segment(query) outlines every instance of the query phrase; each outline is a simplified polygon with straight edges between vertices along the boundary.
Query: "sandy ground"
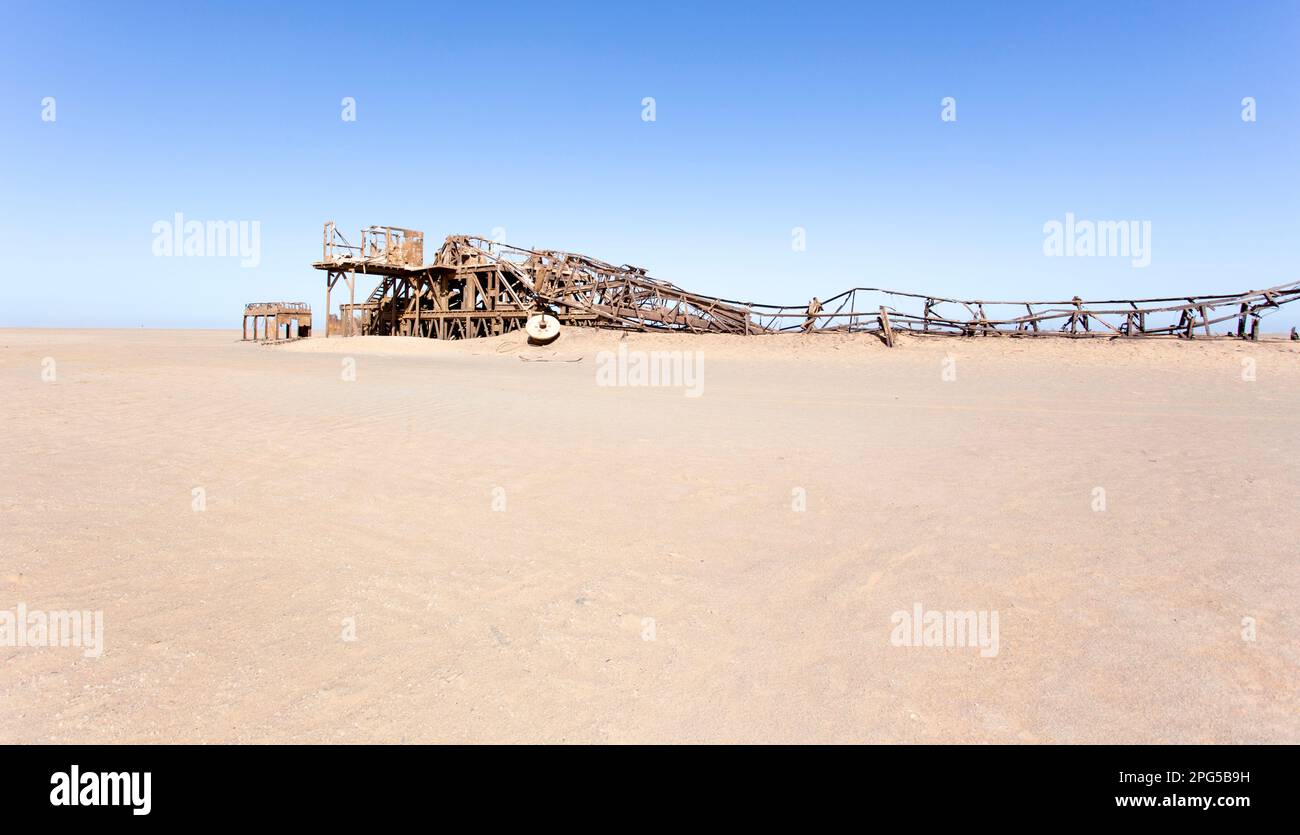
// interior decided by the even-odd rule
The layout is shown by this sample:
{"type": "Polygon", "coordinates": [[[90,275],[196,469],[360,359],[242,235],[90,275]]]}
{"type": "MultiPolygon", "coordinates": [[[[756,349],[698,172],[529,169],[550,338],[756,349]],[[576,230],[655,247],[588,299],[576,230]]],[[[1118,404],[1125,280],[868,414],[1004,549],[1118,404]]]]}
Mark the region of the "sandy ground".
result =
{"type": "Polygon", "coordinates": [[[549,349],[527,348],[515,336],[460,344],[380,338],[313,340],[271,347],[240,343],[235,332],[0,330],[4,441],[0,454],[0,609],[103,611],[104,654],[90,659],[77,647],[0,646],[0,742],[475,741],[1300,742],[1297,495],[1300,489],[1300,350],[1291,344],[908,339],[892,352],[868,337],[628,337],[627,349],[704,351],[701,397],[673,387],[597,386],[597,352],[618,346],[616,333],[569,334],[549,349]],[[976,647],[896,646],[894,615],[915,608],[998,614],[998,654],[986,657],[976,647]]]}

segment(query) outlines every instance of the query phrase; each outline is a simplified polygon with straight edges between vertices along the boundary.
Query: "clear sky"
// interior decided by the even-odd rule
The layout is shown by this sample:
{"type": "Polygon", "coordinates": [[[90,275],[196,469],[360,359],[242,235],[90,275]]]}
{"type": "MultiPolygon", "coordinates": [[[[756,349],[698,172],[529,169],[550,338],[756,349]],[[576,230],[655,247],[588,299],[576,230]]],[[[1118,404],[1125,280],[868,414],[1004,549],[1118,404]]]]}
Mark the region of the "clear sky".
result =
{"type": "MultiPolygon", "coordinates": [[[[984,298],[1136,297],[1260,288],[1295,280],[1300,191],[1300,2],[1285,2],[543,4],[17,3],[3,0],[0,53],[0,246],[5,252],[0,326],[238,327],[245,301],[308,301],[321,316],[325,277],[312,269],[326,219],[353,237],[362,225],[387,224],[424,229],[428,253],[448,233],[504,234],[511,244],[581,251],[614,263],[631,263],[697,292],[762,302],[801,304],[858,284],[984,298]],[[188,219],[258,221],[261,263],[249,269],[236,258],[154,256],[154,224],[180,212],[188,219]],[[1043,225],[1068,213],[1080,219],[1150,221],[1150,266],[1134,267],[1128,257],[1046,257],[1043,225]],[[356,121],[341,119],[344,96],[356,99],[356,121]],[[792,249],[793,228],[806,229],[806,251],[792,249]],[[956,121],[942,119],[944,97],[956,99],[956,121]],[[1245,97],[1256,100],[1255,122],[1242,120],[1245,97]],[[655,98],[655,120],[643,120],[645,97],[655,98]]],[[[1266,331],[1298,323],[1297,311],[1267,321],[1266,331]]]]}

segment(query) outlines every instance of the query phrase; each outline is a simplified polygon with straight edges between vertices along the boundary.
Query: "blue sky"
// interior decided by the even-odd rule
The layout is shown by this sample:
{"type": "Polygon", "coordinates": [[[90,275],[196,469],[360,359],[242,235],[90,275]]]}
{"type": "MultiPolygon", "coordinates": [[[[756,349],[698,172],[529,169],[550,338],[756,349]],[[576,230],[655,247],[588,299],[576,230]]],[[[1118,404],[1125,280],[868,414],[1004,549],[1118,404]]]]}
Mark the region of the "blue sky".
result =
{"type": "MultiPolygon", "coordinates": [[[[446,233],[505,234],[511,243],[579,251],[616,263],[633,263],[691,290],[747,300],[797,304],[859,284],[983,298],[1135,297],[1257,288],[1297,280],[1295,233],[1300,216],[1300,2],[768,4],[385,4],[368,11],[355,4],[71,4],[5,3],[0,49],[0,242],[6,252],[1,326],[236,327],[245,301],[279,299],[324,305],[323,275],[311,269],[326,219],[351,235],[364,224],[389,224],[424,229],[429,251],[446,233]],[[1151,221],[1151,266],[1135,269],[1128,258],[1053,258],[1043,255],[1043,225],[1070,212],[1080,219],[1151,221]],[[237,258],[155,258],[153,224],[179,213],[196,220],[256,220],[261,228],[260,265],[244,269],[237,258]],[[356,99],[356,122],[340,119],[344,96],[356,99]],[[941,120],[942,98],[956,99],[956,122],[941,120]],[[1240,118],[1246,96],[1256,98],[1257,121],[1240,118]],[[806,251],[790,247],[794,227],[806,229],[806,251]],[[641,101],[654,97],[656,121],[643,122],[641,101]],[[41,120],[45,97],[56,99],[56,121],[41,120]]],[[[1267,330],[1298,323],[1299,311],[1269,320],[1267,330]]]]}

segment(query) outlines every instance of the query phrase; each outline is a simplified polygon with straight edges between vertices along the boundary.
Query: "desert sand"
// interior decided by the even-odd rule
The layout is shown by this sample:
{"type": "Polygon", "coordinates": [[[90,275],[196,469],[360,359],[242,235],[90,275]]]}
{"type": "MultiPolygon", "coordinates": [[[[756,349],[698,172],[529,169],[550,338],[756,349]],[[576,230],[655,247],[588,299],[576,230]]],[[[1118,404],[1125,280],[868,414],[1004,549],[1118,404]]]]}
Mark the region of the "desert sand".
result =
{"type": "Polygon", "coordinates": [[[703,351],[700,397],[677,387],[597,386],[598,352],[618,349],[618,333],[570,332],[549,348],[527,347],[519,334],[462,343],[379,337],[314,339],[274,347],[240,342],[237,331],[0,331],[4,442],[0,449],[0,608],[103,611],[103,655],[88,658],[78,647],[0,646],[0,742],[1300,742],[1300,522],[1300,346],[1294,343],[903,338],[892,351],[870,337],[627,336],[628,351],[703,351]],[[895,646],[893,613],[926,609],[998,613],[997,655],[966,646],[895,646]]]}

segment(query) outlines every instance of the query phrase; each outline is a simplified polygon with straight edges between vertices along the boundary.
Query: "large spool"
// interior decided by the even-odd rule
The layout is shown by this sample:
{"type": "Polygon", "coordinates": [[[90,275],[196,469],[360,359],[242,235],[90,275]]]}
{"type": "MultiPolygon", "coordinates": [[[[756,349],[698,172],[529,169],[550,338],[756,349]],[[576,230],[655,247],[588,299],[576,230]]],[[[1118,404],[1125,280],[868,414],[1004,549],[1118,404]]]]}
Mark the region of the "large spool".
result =
{"type": "Polygon", "coordinates": [[[560,325],[556,317],[546,314],[532,314],[528,319],[525,326],[525,330],[531,343],[541,345],[550,344],[560,335],[560,325]]]}

